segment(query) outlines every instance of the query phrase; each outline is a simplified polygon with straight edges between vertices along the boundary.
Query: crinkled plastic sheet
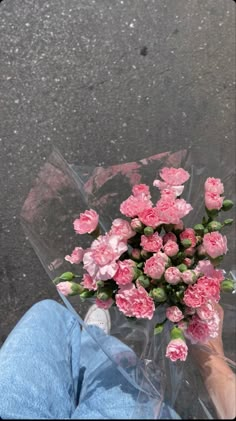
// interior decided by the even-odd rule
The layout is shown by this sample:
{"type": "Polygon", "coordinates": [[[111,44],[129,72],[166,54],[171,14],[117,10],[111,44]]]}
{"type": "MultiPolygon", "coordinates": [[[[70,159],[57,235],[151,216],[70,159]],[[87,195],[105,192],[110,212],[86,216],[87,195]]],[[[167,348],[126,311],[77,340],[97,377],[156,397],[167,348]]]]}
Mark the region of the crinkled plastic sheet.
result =
{"type": "MultiPolygon", "coordinates": [[[[68,164],[55,148],[48,160],[41,169],[23,205],[21,216],[23,227],[27,236],[51,280],[65,271],[74,270],[69,263],[64,260],[64,256],[72,251],[75,246],[88,247],[92,239],[88,236],[78,236],[74,233],[73,220],[86,209],[93,208],[99,213],[103,232],[109,230],[113,219],[121,216],[119,209],[120,203],[130,195],[132,186],[138,183],[147,183],[151,188],[154,200],[158,192],[156,188],[152,188],[152,183],[161,168],[165,166],[183,167],[190,172],[191,176],[185,188],[183,196],[193,206],[193,210],[184,220],[186,226],[192,226],[201,221],[204,214],[203,189],[205,179],[210,176],[220,176],[224,184],[227,198],[235,199],[233,172],[230,168],[218,168],[218,174],[208,174],[208,168],[195,160],[191,149],[172,152],[165,152],[134,162],[124,163],[107,167],[88,167],[77,164],[68,164]]],[[[168,403],[182,419],[216,419],[217,415],[203,384],[201,377],[190,354],[185,362],[172,362],[165,357],[165,349],[169,339],[168,328],[160,335],[153,336],[154,324],[163,321],[164,307],[157,308],[153,320],[132,320],[125,317],[115,306],[110,309],[112,321],[111,334],[129,346],[134,352],[136,356],[131,365],[125,366],[122,354],[105,346],[106,342],[93,338],[98,348],[103,350],[109,360],[123,376],[124,383],[128,381],[136,397],[135,409],[129,416],[133,419],[157,419],[163,416],[162,407],[163,401],[168,403]],[[147,402],[150,411],[145,410],[147,402]]],[[[236,329],[235,294],[222,294],[221,303],[224,309],[224,323],[223,336],[225,357],[231,368],[235,371],[235,335],[236,329]]],[[[61,298],[68,309],[74,313],[86,330],[83,320],[84,316],[91,304],[91,300],[83,300],[78,296],[67,298],[60,294],[61,298]]],[[[234,259],[235,247],[235,236],[234,229],[227,229],[228,246],[229,252],[221,266],[230,276],[236,278],[236,268],[234,259]]],[[[176,417],[173,413],[165,416],[167,418],[176,417]]]]}

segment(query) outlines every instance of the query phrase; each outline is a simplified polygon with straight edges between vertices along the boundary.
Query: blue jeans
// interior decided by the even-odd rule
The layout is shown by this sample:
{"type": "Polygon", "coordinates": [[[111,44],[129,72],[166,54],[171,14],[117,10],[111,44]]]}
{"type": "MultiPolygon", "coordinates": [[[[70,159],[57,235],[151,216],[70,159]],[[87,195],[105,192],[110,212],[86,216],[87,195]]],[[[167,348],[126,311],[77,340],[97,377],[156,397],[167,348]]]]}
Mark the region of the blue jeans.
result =
{"type": "MultiPolygon", "coordinates": [[[[126,419],[133,417],[135,413],[137,395],[129,383],[111,362],[86,331],[81,329],[76,317],[63,306],[52,300],[44,300],[34,305],[21,319],[8,337],[0,350],[0,418],[5,419],[126,419]]],[[[114,357],[124,354],[127,358],[132,357],[133,353],[129,348],[114,337],[106,335],[98,328],[94,326],[89,326],[90,332],[106,344],[106,348],[112,350],[114,357]]],[[[162,405],[161,418],[166,419],[179,419],[179,416],[166,405],[162,405]]],[[[149,402],[144,402],[141,412],[146,415],[137,418],[153,419],[153,409],[149,402]]]]}

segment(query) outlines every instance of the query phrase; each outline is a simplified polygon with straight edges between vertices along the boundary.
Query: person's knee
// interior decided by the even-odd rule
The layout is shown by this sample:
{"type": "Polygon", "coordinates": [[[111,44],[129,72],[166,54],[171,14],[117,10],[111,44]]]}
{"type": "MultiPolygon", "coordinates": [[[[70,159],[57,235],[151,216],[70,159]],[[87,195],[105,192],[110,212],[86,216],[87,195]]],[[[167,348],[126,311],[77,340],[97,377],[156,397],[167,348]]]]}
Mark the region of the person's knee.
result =
{"type": "Polygon", "coordinates": [[[30,311],[44,314],[48,312],[51,314],[53,312],[57,311],[61,311],[65,310],[65,307],[64,307],[60,304],[54,300],[50,299],[45,299],[36,303],[31,307],[30,311]]]}

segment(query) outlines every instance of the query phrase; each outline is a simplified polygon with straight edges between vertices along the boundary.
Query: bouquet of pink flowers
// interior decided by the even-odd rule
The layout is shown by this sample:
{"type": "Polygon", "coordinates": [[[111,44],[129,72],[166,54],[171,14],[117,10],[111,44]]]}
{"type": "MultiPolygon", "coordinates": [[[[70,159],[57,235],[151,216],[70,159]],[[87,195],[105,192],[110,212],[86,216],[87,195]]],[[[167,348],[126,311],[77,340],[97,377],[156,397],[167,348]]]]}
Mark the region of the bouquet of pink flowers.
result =
{"type": "Polygon", "coordinates": [[[160,171],[161,180],[154,180],[153,185],[159,189],[160,196],[154,205],[149,186],[145,184],[133,185],[132,193],[120,206],[120,211],[126,218],[115,218],[108,232],[101,234],[98,214],[94,209],[87,210],[74,220],[74,229],[77,234],[90,234],[93,240],[89,248],[77,247],[64,259],[74,265],[83,265],[84,272],[83,277],[73,272],[65,272],[53,280],[59,292],[65,295],[79,295],[83,300],[95,298],[98,306],[107,309],[114,305],[128,318],[140,319],[145,318],[151,320],[158,306],[165,306],[165,319],[155,326],[154,334],[161,333],[167,321],[170,325],[170,341],[167,346],[166,356],[173,361],[186,360],[188,349],[185,338],[194,343],[203,343],[218,335],[219,317],[214,304],[220,301],[220,291],[234,291],[234,280],[224,278],[224,271],[218,267],[227,251],[227,237],[220,232],[224,227],[233,223],[233,219],[225,219],[222,223],[217,220],[220,211],[226,211],[232,208],[233,202],[224,198],[224,186],[219,178],[208,178],[205,182],[205,204],[206,214],[200,223],[191,228],[184,226],[182,219],[192,210],[192,206],[181,197],[184,189],[184,184],[190,177],[189,173],[181,168],[165,168],[160,171]]]}

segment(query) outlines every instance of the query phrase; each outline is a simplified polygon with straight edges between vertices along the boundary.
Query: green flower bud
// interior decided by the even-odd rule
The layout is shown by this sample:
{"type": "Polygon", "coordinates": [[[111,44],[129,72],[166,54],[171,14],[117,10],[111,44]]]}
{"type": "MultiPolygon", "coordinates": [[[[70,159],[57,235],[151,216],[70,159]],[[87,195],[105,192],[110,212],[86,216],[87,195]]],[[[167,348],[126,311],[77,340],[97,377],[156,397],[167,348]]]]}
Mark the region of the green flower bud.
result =
{"type": "Polygon", "coordinates": [[[166,301],[167,297],[166,293],[164,289],[160,287],[156,288],[155,288],[150,291],[150,295],[154,300],[154,301],[158,302],[162,302],[166,301]]]}
{"type": "Polygon", "coordinates": [[[233,219],[226,219],[223,224],[226,225],[232,225],[233,221],[233,219]]]}
{"type": "Polygon", "coordinates": [[[206,227],[204,230],[204,234],[207,234],[208,233],[208,229],[206,227]]]}
{"type": "Polygon", "coordinates": [[[74,282],[70,282],[71,288],[71,293],[69,295],[71,296],[80,294],[84,291],[84,287],[80,284],[74,282]]]}
{"type": "Polygon", "coordinates": [[[153,235],[154,231],[154,229],[152,227],[148,226],[144,228],[144,233],[146,236],[150,236],[153,235]]]}
{"type": "Polygon", "coordinates": [[[148,288],[150,286],[150,282],[149,278],[144,275],[142,275],[138,277],[137,280],[139,284],[145,288],[148,288]]]}
{"type": "Polygon", "coordinates": [[[201,224],[196,224],[194,227],[195,234],[198,235],[202,236],[204,233],[204,226],[201,224]]]}
{"type": "Polygon", "coordinates": [[[221,290],[221,291],[226,292],[230,292],[234,291],[235,287],[235,282],[233,280],[229,279],[224,279],[226,280],[222,281],[220,286],[221,290]]]}
{"type": "Polygon", "coordinates": [[[164,328],[164,324],[165,322],[161,323],[156,324],[155,328],[154,329],[154,335],[162,333],[162,332],[164,328]]]}
{"type": "Polygon", "coordinates": [[[177,267],[181,273],[182,272],[183,272],[187,270],[187,266],[186,265],[182,263],[183,264],[178,265],[177,267]]]}
{"type": "Polygon", "coordinates": [[[188,248],[191,247],[192,243],[191,240],[187,239],[183,239],[182,241],[181,239],[181,243],[184,248],[188,248]]]}
{"type": "Polygon", "coordinates": [[[112,290],[108,288],[103,288],[105,289],[99,289],[101,290],[97,291],[97,297],[99,300],[106,301],[110,298],[112,297],[113,290],[112,292],[112,290]]]}
{"type": "Polygon", "coordinates": [[[59,276],[60,280],[66,281],[70,281],[76,276],[71,272],[67,272],[63,273],[63,274],[59,276]]]}
{"type": "Polygon", "coordinates": [[[81,294],[80,292],[80,297],[83,299],[85,299],[93,297],[95,293],[95,291],[84,290],[81,294]]]}
{"type": "Polygon", "coordinates": [[[173,327],[170,332],[170,335],[172,340],[175,339],[180,339],[184,340],[184,336],[182,331],[181,329],[177,327],[173,327]]]}
{"type": "Polygon", "coordinates": [[[233,206],[235,204],[230,200],[225,199],[223,202],[223,204],[221,210],[226,211],[230,210],[233,206]]]}
{"type": "Polygon", "coordinates": [[[220,222],[216,221],[211,221],[207,226],[208,231],[211,232],[216,231],[220,231],[223,226],[220,222]]]}
{"type": "Polygon", "coordinates": [[[136,265],[138,269],[142,269],[144,265],[144,262],[141,262],[136,265]]]}
{"type": "Polygon", "coordinates": [[[184,292],[182,291],[176,291],[176,296],[179,301],[182,300],[183,296],[184,296],[184,292]]]}
{"type": "Polygon", "coordinates": [[[141,271],[138,267],[135,266],[133,270],[134,274],[133,280],[134,278],[134,280],[136,279],[142,275],[143,275],[142,269],[141,271]]]}

